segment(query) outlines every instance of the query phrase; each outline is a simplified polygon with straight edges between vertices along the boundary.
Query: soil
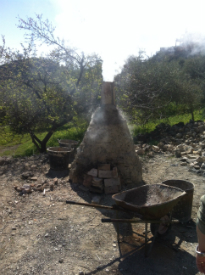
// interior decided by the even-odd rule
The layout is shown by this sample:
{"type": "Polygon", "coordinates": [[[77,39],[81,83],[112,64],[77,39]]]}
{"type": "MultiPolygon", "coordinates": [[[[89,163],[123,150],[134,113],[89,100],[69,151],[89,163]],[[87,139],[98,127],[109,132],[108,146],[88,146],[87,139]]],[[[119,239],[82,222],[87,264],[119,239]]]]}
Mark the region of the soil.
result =
{"type": "MultiPolygon", "coordinates": [[[[160,153],[149,159],[145,157],[141,159],[143,164],[143,179],[146,184],[162,183],[163,181],[172,179],[187,180],[195,185],[194,196],[192,208],[192,218],[189,222],[173,224],[171,229],[160,237],[156,238],[153,244],[153,234],[149,231],[147,250],[151,253],[145,258],[145,223],[102,223],[101,218],[116,218],[116,211],[76,205],[66,204],[66,200],[88,203],[92,202],[96,194],[88,192],[78,185],[69,182],[69,175],[62,175],[49,172],[49,164],[46,156],[42,155],[12,160],[4,165],[0,166],[0,266],[1,274],[7,275],[46,274],[66,274],[70,275],[81,274],[155,275],[165,274],[170,275],[200,274],[197,270],[195,263],[195,248],[197,244],[197,240],[195,224],[200,198],[205,192],[205,178],[195,173],[189,171],[188,167],[180,166],[180,161],[170,155],[160,153]],[[19,195],[13,186],[21,186],[25,183],[32,184],[31,179],[22,179],[21,175],[24,171],[34,173],[35,184],[52,180],[57,175],[58,182],[53,191],[46,191],[45,197],[42,192],[34,191],[30,194],[19,195]],[[117,227],[119,231],[119,243],[117,237],[117,227]]],[[[111,195],[101,195],[99,204],[111,206],[114,202],[111,195]]],[[[133,218],[132,213],[118,212],[118,218],[133,218]]]]}

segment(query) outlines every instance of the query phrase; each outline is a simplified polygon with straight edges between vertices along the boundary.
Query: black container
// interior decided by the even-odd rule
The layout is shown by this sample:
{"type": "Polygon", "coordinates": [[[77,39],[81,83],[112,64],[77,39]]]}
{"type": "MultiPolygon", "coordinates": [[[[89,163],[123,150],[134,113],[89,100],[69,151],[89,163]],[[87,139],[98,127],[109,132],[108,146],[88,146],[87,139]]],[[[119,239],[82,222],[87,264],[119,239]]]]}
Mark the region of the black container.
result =
{"type": "Polygon", "coordinates": [[[79,143],[79,141],[72,140],[66,139],[61,139],[63,140],[58,140],[58,142],[61,148],[62,147],[66,147],[72,149],[73,149],[70,160],[71,163],[74,159],[75,155],[77,151],[77,147],[79,143]]]}
{"type": "Polygon", "coordinates": [[[66,147],[51,147],[47,149],[47,151],[49,155],[50,165],[50,169],[59,171],[62,170],[66,170],[68,169],[68,165],[70,162],[72,157],[73,151],[74,150],[66,147]]]}
{"type": "Polygon", "coordinates": [[[75,148],[76,148],[79,142],[79,141],[72,140],[66,139],[62,139],[64,140],[58,140],[58,142],[60,146],[60,147],[75,148]]]}
{"type": "Polygon", "coordinates": [[[193,197],[194,189],[194,185],[191,183],[187,181],[181,180],[169,180],[162,182],[162,183],[169,186],[177,187],[181,189],[187,193],[182,197],[178,203],[173,209],[172,214],[174,219],[175,218],[179,220],[179,221],[183,223],[187,222],[191,219],[192,207],[193,197]]]}

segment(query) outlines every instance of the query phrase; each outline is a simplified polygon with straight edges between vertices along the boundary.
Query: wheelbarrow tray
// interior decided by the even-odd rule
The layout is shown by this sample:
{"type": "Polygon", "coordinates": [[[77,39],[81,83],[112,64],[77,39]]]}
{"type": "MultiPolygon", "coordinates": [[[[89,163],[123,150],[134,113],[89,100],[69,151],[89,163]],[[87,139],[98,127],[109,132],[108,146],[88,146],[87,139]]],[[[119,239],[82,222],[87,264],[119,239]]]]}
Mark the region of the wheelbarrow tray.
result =
{"type": "Polygon", "coordinates": [[[117,205],[127,210],[134,212],[136,212],[141,215],[142,219],[158,219],[168,214],[186,192],[177,187],[173,187],[162,184],[152,184],[150,185],[146,185],[128,190],[114,195],[112,197],[117,205]]]}

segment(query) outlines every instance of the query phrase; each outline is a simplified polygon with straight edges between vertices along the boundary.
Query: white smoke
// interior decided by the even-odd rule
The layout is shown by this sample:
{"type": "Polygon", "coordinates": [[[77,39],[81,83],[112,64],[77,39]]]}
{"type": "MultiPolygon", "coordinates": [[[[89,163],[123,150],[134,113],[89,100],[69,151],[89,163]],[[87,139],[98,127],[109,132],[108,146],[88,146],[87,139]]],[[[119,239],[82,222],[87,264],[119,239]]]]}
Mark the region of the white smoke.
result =
{"type": "Polygon", "coordinates": [[[185,34],[181,36],[181,38],[176,39],[176,46],[181,46],[188,49],[189,48],[192,46],[192,49],[190,55],[195,55],[200,53],[201,54],[205,54],[205,36],[199,33],[190,33],[186,32],[185,34]]]}

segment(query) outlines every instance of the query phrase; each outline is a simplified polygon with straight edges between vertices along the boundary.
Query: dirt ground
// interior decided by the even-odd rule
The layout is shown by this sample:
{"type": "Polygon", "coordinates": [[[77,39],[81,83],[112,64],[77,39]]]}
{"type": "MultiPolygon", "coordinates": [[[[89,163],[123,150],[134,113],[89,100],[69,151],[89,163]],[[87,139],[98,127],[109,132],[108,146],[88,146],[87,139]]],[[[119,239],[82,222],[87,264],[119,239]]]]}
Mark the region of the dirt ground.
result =
{"type": "MultiPolygon", "coordinates": [[[[35,191],[28,195],[20,196],[13,186],[21,186],[25,183],[31,183],[31,180],[24,180],[20,177],[23,171],[32,171],[38,182],[49,180],[49,163],[39,156],[35,157],[18,159],[11,163],[1,167],[0,176],[0,274],[6,275],[47,274],[66,274],[70,275],[83,274],[154,275],[166,274],[171,275],[199,274],[195,264],[195,249],[197,242],[195,226],[196,216],[201,195],[205,194],[205,177],[188,171],[188,167],[180,166],[180,161],[169,155],[157,154],[152,158],[142,158],[143,166],[143,179],[147,184],[160,183],[166,180],[173,179],[188,180],[195,185],[192,213],[192,220],[185,224],[174,224],[167,235],[156,239],[148,257],[144,256],[145,248],[145,224],[119,224],[119,244],[117,240],[117,225],[112,223],[102,223],[101,218],[116,218],[115,211],[65,204],[66,200],[90,203],[96,194],[84,191],[77,185],[69,183],[69,176],[60,177],[53,191],[47,192],[45,196],[40,192],[35,191]]],[[[111,205],[115,203],[110,196],[102,195],[100,201],[101,205],[111,205]]],[[[154,236],[149,232],[149,238],[148,249],[150,249],[154,236]]],[[[131,218],[131,215],[120,213],[119,218],[131,218]]]]}

